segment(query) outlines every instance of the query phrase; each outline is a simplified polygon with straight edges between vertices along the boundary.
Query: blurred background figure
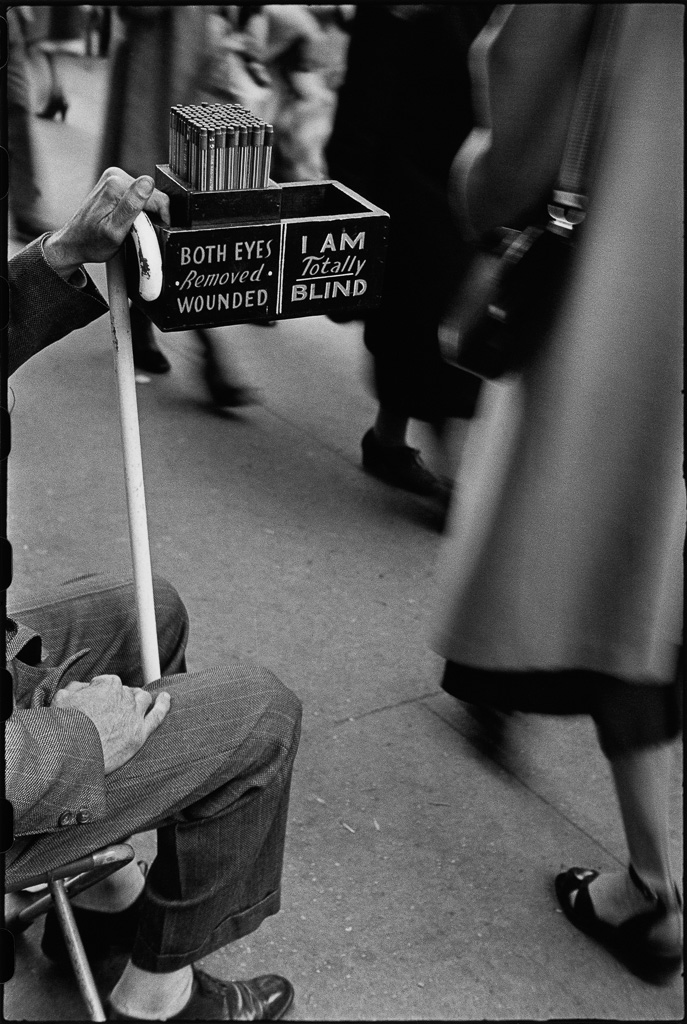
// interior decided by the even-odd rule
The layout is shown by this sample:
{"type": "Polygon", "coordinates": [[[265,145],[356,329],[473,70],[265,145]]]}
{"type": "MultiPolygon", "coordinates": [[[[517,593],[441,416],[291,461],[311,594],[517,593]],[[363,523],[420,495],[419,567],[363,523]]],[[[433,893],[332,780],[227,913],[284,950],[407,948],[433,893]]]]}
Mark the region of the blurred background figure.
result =
{"type": "Polygon", "coordinates": [[[35,141],[32,123],[33,112],[32,105],[33,93],[29,56],[29,49],[40,34],[40,26],[37,22],[35,10],[26,6],[15,6],[7,10],[8,35],[7,102],[9,169],[9,195],[12,236],[20,241],[30,241],[51,228],[43,210],[35,141]]]}
{"type": "Polygon", "coordinates": [[[477,379],[442,362],[436,330],[448,294],[462,273],[471,252],[451,222],[445,186],[452,158],[473,124],[467,58],[469,46],[488,18],[492,4],[359,5],[352,25],[346,78],[341,88],[332,136],[326,151],[330,174],[390,213],[391,220],[382,305],[365,317],[364,340],[373,357],[375,390],[379,403],[376,421],[362,439],[363,468],[387,483],[438,500],[444,507],[451,492],[448,483],[431,473],[416,450],[405,443],[410,419],[430,424],[439,440],[444,438],[448,420],[472,417],[480,385],[477,379]]]}
{"type": "Polygon", "coordinates": [[[48,95],[37,116],[47,120],[60,119],[65,120],[69,106],[60,65],[60,54],[67,53],[81,55],[85,52],[86,8],[82,6],[53,5],[32,8],[35,22],[41,28],[35,33],[33,45],[40,54],[45,65],[49,82],[48,95]]]}
{"type": "Polygon", "coordinates": [[[276,138],[274,176],[276,181],[306,181],[328,177],[325,149],[333,128],[338,92],[345,74],[349,38],[347,26],[354,14],[352,5],[267,5],[269,28],[266,51],[266,64],[272,80],[270,120],[274,125],[276,138]]]}
{"type": "Polygon", "coordinates": [[[573,100],[595,13],[614,11],[619,21],[603,127],[595,143],[587,214],[555,318],[528,369],[509,383],[487,386],[462,461],[449,539],[442,554],[442,603],[437,616],[436,649],[448,660],[442,686],[457,698],[478,705],[542,713],[591,715],[612,771],[629,851],[629,869],[599,874],[594,869],[572,868],[555,879],[562,910],[576,926],[608,945],[637,974],[658,982],[677,970],[682,958],[682,904],[670,861],[668,807],[671,755],[681,727],[682,573],[685,527],[682,316],[683,312],[683,8],[672,5],[520,5],[501,9],[473,49],[475,95],[480,101],[480,125],[461,150],[453,167],[451,195],[464,230],[474,238],[503,225],[521,227],[544,215],[561,161],[573,100]]]}
{"type": "MultiPolygon", "coordinates": [[[[155,164],[168,163],[169,109],[176,104],[192,104],[208,99],[207,85],[210,69],[214,67],[216,54],[210,20],[214,8],[194,5],[135,6],[118,6],[113,32],[114,43],[108,100],[97,176],[109,166],[118,165],[134,176],[154,173],[155,164]]],[[[253,390],[237,382],[225,348],[214,339],[211,332],[199,328],[196,332],[204,354],[203,376],[214,404],[219,407],[234,407],[256,400],[253,390]]],[[[139,369],[153,373],[169,372],[170,364],[157,343],[151,322],[133,306],[131,312],[134,362],[139,369]]]]}
{"type": "Polygon", "coordinates": [[[108,5],[84,5],[85,29],[85,51],[87,56],[107,57],[109,51],[112,23],[112,7],[108,5]]]}
{"type": "Polygon", "coordinates": [[[276,181],[318,180],[327,176],[324,150],[332,129],[338,89],[344,77],[348,42],[346,26],[355,11],[352,5],[289,5],[236,5],[217,8],[218,16],[224,20],[224,34],[218,21],[216,31],[223,58],[216,61],[211,75],[213,90],[226,96],[227,101],[239,102],[276,127],[271,176],[276,181]]]}

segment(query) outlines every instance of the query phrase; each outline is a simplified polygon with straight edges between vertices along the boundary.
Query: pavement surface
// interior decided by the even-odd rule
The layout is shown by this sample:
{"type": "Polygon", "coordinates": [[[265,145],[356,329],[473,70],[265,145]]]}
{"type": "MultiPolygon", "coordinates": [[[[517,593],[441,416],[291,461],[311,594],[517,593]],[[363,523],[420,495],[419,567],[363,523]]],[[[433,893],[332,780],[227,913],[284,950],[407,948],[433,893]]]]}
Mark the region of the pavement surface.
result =
{"type": "MultiPolygon", "coordinates": [[[[304,702],[303,734],[293,782],[281,912],[251,936],[206,958],[205,967],[225,979],[275,971],[290,977],[297,989],[291,1020],[682,1019],[682,978],[662,989],[643,984],[564,920],[553,895],[553,875],[573,863],[615,870],[627,857],[608,769],[588,720],[515,716],[505,737],[488,739],[468,710],[439,690],[442,661],[428,646],[441,539],[438,513],[424,500],[387,487],[361,472],[359,442],[374,417],[360,326],[315,318],[220,329],[224,354],[244,380],[261,389],[261,404],[229,418],[211,413],[200,376],[201,356],[191,332],[159,336],[173,371],[137,387],[154,569],[175,583],[189,608],[192,625],[188,667],[196,670],[233,656],[256,660],[274,671],[304,702]]],[[[10,462],[10,534],[16,563],[9,604],[18,603],[48,584],[99,569],[126,572],[131,564],[108,320],[104,318],[40,354],[14,376],[13,444],[10,462]]],[[[65,124],[36,121],[47,214],[58,223],[72,211],[92,184],[106,83],[107,60],[62,57],[71,102],[65,124]]],[[[15,976],[5,989],[4,1015],[9,1020],[86,1020],[74,981],[56,971],[39,953],[40,923],[17,941],[15,976]]],[[[672,792],[674,857],[681,870],[682,832],[681,778],[677,761],[672,792]]],[[[415,438],[430,464],[439,465],[426,437],[415,438]]],[[[145,854],[155,855],[150,834],[138,844],[145,854]]],[[[105,289],[103,268],[94,268],[95,281],[105,289]]]]}

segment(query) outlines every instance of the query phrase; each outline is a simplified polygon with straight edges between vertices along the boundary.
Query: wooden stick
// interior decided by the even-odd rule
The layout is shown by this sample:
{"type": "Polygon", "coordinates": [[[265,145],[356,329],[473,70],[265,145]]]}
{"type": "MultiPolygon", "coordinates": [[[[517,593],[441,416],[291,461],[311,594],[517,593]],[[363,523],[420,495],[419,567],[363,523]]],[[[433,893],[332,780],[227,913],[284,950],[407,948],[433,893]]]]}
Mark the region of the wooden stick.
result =
{"type": "Polygon", "coordinates": [[[143,475],[129,308],[125,277],[123,251],[119,251],[106,265],[107,283],[122,438],[125,479],[134,580],[141,650],[141,659],[144,684],[161,678],[157,637],[143,475]]]}

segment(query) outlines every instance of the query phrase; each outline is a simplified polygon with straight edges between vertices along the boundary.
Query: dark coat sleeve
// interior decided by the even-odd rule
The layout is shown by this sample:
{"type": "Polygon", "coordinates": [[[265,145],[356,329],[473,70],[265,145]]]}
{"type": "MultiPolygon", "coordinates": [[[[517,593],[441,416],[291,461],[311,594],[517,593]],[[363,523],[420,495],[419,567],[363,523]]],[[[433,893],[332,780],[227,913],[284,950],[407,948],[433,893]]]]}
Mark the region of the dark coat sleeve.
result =
{"type": "Polygon", "coordinates": [[[86,285],[79,289],[65,281],[50,267],[42,252],[43,238],[39,238],[15,255],[8,264],[9,300],[8,349],[8,370],[9,376],[32,356],[57,340],[86,325],[109,310],[107,304],[88,275],[86,285]]]}
{"type": "MultiPolygon", "coordinates": [[[[16,708],[6,725],[6,795],[13,805],[15,835],[26,835],[52,831],[103,815],[106,808],[103,755],[99,735],[93,722],[79,710],[48,707],[16,708]]],[[[33,242],[10,260],[8,266],[9,293],[8,362],[10,374],[37,352],[107,312],[108,305],[87,274],[84,288],[79,288],[63,280],[50,266],[43,255],[41,238],[33,242]]]]}

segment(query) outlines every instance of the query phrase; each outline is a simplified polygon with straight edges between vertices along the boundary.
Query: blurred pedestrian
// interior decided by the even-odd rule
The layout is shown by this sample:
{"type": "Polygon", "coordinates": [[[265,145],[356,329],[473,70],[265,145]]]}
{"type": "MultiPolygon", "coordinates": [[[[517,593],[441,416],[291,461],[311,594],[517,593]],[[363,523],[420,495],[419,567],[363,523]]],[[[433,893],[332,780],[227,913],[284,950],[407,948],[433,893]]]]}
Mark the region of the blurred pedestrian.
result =
{"type": "Polygon", "coordinates": [[[43,207],[31,106],[32,88],[28,57],[28,46],[35,30],[33,11],[25,5],[8,8],[7,120],[9,168],[8,194],[13,237],[21,241],[30,241],[50,229],[43,207]]]}
{"type": "MultiPolygon", "coordinates": [[[[155,165],[168,163],[169,113],[171,105],[199,103],[206,98],[207,73],[214,60],[209,20],[214,8],[196,5],[133,6],[122,5],[118,9],[119,40],[114,49],[98,173],[110,166],[119,166],[134,176],[144,173],[154,174],[155,165]]],[[[228,358],[224,352],[220,358],[218,345],[211,332],[199,329],[196,333],[203,350],[204,361],[203,376],[214,404],[223,407],[235,407],[255,400],[253,390],[236,382],[228,368],[228,358]]],[[[132,305],[131,319],[134,362],[139,369],[152,373],[164,373],[170,370],[170,363],[156,341],[151,321],[132,305]]]]}
{"type": "Polygon", "coordinates": [[[364,316],[364,341],[373,358],[375,390],[379,404],[375,422],[362,439],[363,468],[389,484],[446,502],[450,489],[426,467],[418,451],[405,443],[411,418],[430,424],[440,439],[450,418],[471,418],[479,390],[478,379],[442,362],[437,335],[440,316],[448,295],[471,254],[451,222],[445,185],[452,158],[473,125],[467,59],[468,48],[490,14],[491,5],[469,4],[359,5],[351,29],[346,78],[340,90],[333,132],[326,151],[330,174],[390,213],[390,234],[381,307],[364,316]]]}
{"type": "Polygon", "coordinates": [[[499,226],[523,226],[545,209],[559,168],[578,79],[594,17],[615,7],[619,22],[612,77],[605,98],[605,126],[594,147],[588,211],[555,317],[528,369],[506,385],[489,385],[469,438],[453,512],[453,530],[442,554],[442,604],[437,616],[436,649],[448,660],[442,687],[462,701],[528,712],[591,714],[612,772],[629,850],[629,868],[611,873],[573,867],[555,880],[563,911],[577,927],[609,946],[634,972],[657,982],[676,970],[682,959],[682,904],[670,860],[668,806],[671,755],[680,727],[682,561],[684,540],[682,311],[683,305],[683,9],[673,5],[563,5],[517,5],[501,9],[473,47],[474,87],[481,106],[480,125],[460,151],[452,171],[452,197],[464,229],[478,237],[499,226]]]}
{"type": "Polygon", "coordinates": [[[305,181],[320,180],[328,176],[325,149],[333,128],[338,91],[344,79],[349,38],[347,24],[352,15],[351,5],[310,5],[267,5],[270,31],[267,39],[266,62],[272,81],[272,106],[269,119],[275,126],[274,178],[278,181],[305,181]]]}
{"type": "Polygon", "coordinates": [[[230,101],[240,103],[275,127],[271,177],[277,181],[319,180],[327,176],[324,149],[332,129],[337,92],[343,78],[348,40],[346,24],[352,13],[351,5],[269,5],[231,5],[216,9],[224,19],[226,30],[216,52],[224,54],[211,71],[212,88],[230,101]]]}
{"type": "Polygon", "coordinates": [[[41,110],[36,113],[38,117],[48,120],[60,119],[65,120],[69,105],[60,68],[60,54],[64,53],[81,54],[84,49],[84,33],[86,25],[84,8],[80,6],[52,5],[33,8],[34,17],[43,26],[43,30],[35,40],[34,45],[41,53],[47,69],[49,78],[49,89],[46,101],[41,110]]]}

